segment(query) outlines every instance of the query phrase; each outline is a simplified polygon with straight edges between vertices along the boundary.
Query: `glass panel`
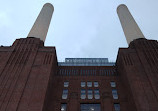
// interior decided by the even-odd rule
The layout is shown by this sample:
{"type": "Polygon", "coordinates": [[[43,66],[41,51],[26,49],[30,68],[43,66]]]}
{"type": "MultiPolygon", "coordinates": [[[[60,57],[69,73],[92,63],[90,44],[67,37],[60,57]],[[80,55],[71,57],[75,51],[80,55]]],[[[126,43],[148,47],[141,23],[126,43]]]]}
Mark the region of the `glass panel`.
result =
{"type": "Polygon", "coordinates": [[[114,103],[114,107],[115,111],[120,111],[120,104],[118,103],[114,103]]]}
{"type": "Polygon", "coordinates": [[[95,89],[97,90],[94,90],[94,95],[95,99],[100,99],[99,89],[95,89]]]}
{"type": "Polygon", "coordinates": [[[92,82],[87,82],[87,86],[90,87],[92,87],[92,82]]]}
{"type": "Polygon", "coordinates": [[[98,82],[94,82],[94,87],[98,87],[99,86],[98,82]]]}
{"type": "Polygon", "coordinates": [[[80,108],[81,106],[81,111],[101,111],[100,104],[81,104],[81,105],[80,108]]]}
{"type": "Polygon", "coordinates": [[[67,105],[68,104],[61,104],[61,111],[66,111],[67,105]]]}
{"type": "Polygon", "coordinates": [[[116,87],[116,83],[112,81],[111,83],[110,81],[111,87],[116,87]]]}
{"type": "Polygon", "coordinates": [[[81,82],[81,87],[85,87],[86,85],[86,83],[85,82],[81,82]]]}
{"type": "Polygon", "coordinates": [[[85,89],[81,89],[81,99],[85,99],[86,97],[86,90],[85,89]]]}
{"type": "Polygon", "coordinates": [[[69,86],[69,82],[64,82],[64,87],[68,87],[69,86]]]}
{"type": "Polygon", "coordinates": [[[68,90],[66,89],[63,90],[62,99],[67,99],[68,94],[68,90]]]}
{"type": "Polygon", "coordinates": [[[117,90],[115,89],[112,90],[113,99],[118,99],[118,97],[117,90]]]}
{"type": "Polygon", "coordinates": [[[93,94],[92,90],[88,90],[88,99],[92,99],[93,98],[93,94]]]}

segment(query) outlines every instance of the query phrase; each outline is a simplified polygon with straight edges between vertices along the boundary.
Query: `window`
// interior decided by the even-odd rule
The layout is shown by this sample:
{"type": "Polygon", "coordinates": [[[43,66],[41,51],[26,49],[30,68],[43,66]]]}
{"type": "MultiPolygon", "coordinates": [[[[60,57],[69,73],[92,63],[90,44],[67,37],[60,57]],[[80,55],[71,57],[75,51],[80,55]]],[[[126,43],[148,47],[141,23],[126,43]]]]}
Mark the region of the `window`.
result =
{"type": "Polygon", "coordinates": [[[81,105],[80,108],[81,106],[81,111],[101,111],[100,104],[81,104],[81,105]]]}
{"type": "Polygon", "coordinates": [[[97,90],[94,90],[94,98],[96,99],[100,99],[99,89],[95,89],[97,90]]]}
{"type": "Polygon", "coordinates": [[[86,90],[85,89],[81,89],[81,99],[85,99],[86,97],[86,90]]]}
{"type": "Polygon", "coordinates": [[[67,105],[68,104],[61,104],[61,111],[66,111],[67,105]]]}
{"type": "Polygon", "coordinates": [[[67,99],[68,94],[68,90],[66,89],[63,90],[62,99],[67,99]]]}
{"type": "Polygon", "coordinates": [[[116,83],[112,81],[111,83],[110,81],[111,87],[116,87],[116,83]]]}
{"type": "Polygon", "coordinates": [[[115,111],[120,111],[120,104],[118,103],[114,103],[114,107],[115,111]]]}
{"type": "Polygon", "coordinates": [[[112,90],[113,99],[118,99],[118,97],[117,90],[115,89],[112,90]]]}
{"type": "Polygon", "coordinates": [[[92,82],[87,82],[87,86],[90,87],[92,87],[92,82]]]}
{"type": "Polygon", "coordinates": [[[64,87],[68,87],[69,86],[69,82],[64,82],[64,87]]]}
{"type": "Polygon", "coordinates": [[[98,82],[94,82],[94,87],[98,87],[99,86],[98,82]]]}
{"type": "Polygon", "coordinates": [[[88,90],[88,99],[92,99],[93,97],[93,91],[92,90],[88,90]]]}
{"type": "Polygon", "coordinates": [[[86,85],[86,83],[85,82],[81,82],[81,87],[85,87],[86,85]]]}

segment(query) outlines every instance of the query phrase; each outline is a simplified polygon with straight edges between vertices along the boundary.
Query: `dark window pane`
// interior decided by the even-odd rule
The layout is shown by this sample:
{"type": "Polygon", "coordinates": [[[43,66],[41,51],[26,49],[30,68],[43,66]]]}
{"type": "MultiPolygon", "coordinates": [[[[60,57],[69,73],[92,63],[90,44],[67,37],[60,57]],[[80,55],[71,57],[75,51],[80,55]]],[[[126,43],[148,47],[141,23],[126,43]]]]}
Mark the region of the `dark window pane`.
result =
{"type": "Polygon", "coordinates": [[[67,105],[68,104],[61,104],[61,111],[66,111],[67,105]]]}
{"type": "Polygon", "coordinates": [[[100,99],[99,89],[95,89],[97,90],[94,90],[94,98],[96,99],[100,99]]]}
{"type": "Polygon", "coordinates": [[[117,89],[116,91],[116,89],[112,89],[113,100],[114,99],[118,99],[117,89]]]}
{"type": "Polygon", "coordinates": [[[87,82],[87,86],[90,87],[92,87],[92,82],[87,82]]]}
{"type": "Polygon", "coordinates": [[[69,86],[69,82],[64,82],[64,87],[68,87],[69,86]]]}
{"type": "Polygon", "coordinates": [[[92,99],[93,97],[93,91],[92,90],[88,90],[88,99],[92,99]]]}
{"type": "Polygon", "coordinates": [[[81,89],[81,99],[85,99],[86,97],[86,90],[85,89],[81,89]]]}
{"type": "Polygon", "coordinates": [[[118,103],[114,103],[114,107],[115,111],[120,111],[120,104],[118,103]]]}
{"type": "Polygon", "coordinates": [[[85,87],[86,83],[85,82],[81,82],[81,87],[85,87]]]}
{"type": "Polygon", "coordinates": [[[62,99],[67,99],[68,94],[68,90],[66,89],[63,90],[62,99]]]}
{"type": "Polygon", "coordinates": [[[99,85],[99,83],[98,82],[94,82],[94,87],[98,87],[99,85]]]}
{"type": "Polygon", "coordinates": [[[113,80],[111,83],[110,81],[111,87],[116,87],[116,84],[113,80]]]}
{"type": "Polygon", "coordinates": [[[100,104],[81,104],[81,111],[101,111],[100,106],[100,104]]]}

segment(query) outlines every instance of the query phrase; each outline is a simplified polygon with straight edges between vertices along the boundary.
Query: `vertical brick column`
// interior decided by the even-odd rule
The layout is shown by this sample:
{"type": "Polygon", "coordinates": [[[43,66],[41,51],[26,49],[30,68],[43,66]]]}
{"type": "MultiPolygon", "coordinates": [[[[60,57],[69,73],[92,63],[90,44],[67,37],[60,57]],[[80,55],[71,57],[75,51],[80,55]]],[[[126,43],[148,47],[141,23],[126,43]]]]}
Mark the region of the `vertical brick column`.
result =
{"type": "Polygon", "coordinates": [[[103,105],[102,105],[104,110],[102,111],[112,111],[113,107],[113,103],[112,102],[110,94],[111,96],[111,92],[106,91],[106,93],[105,91],[102,95],[102,100],[103,98],[102,102],[103,100],[103,105]]]}
{"type": "Polygon", "coordinates": [[[78,100],[78,93],[76,92],[72,92],[70,95],[70,99],[68,105],[68,111],[79,111],[80,108],[78,100]],[[77,107],[76,108],[76,106],[77,106],[77,107]]]}

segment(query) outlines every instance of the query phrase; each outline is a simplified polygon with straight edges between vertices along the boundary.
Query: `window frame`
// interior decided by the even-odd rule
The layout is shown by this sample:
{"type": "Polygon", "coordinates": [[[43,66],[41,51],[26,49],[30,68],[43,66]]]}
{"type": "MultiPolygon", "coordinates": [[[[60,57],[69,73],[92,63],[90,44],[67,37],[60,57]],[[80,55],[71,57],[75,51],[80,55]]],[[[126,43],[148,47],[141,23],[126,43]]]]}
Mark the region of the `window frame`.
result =
{"type": "Polygon", "coordinates": [[[114,99],[118,99],[118,94],[117,89],[112,89],[113,100],[114,99]]]}
{"type": "Polygon", "coordinates": [[[86,82],[85,81],[81,81],[81,87],[86,87],[86,82]]]}
{"type": "Polygon", "coordinates": [[[69,81],[65,81],[64,83],[64,87],[69,87],[69,81]]]}
{"type": "Polygon", "coordinates": [[[116,86],[116,82],[115,81],[111,81],[110,84],[112,88],[115,88],[116,86]]]}
{"type": "Polygon", "coordinates": [[[116,111],[120,111],[120,104],[118,103],[114,103],[114,110],[116,111]]]}
{"type": "Polygon", "coordinates": [[[84,110],[88,111],[86,110],[91,111],[89,110],[94,111],[101,111],[101,104],[99,103],[81,103],[80,106],[80,111],[86,111],[84,110]],[[93,108],[94,108],[94,110],[90,109],[93,108]]]}
{"type": "Polygon", "coordinates": [[[61,103],[61,109],[60,110],[62,111],[66,111],[67,109],[67,103],[61,103]],[[62,110],[62,108],[65,104],[65,110],[62,110]]]}
{"type": "Polygon", "coordinates": [[[99,87],[99,82],[98,81],[94,81],[94,83],[93,81],[94,87],[99,87]],[[96,83],[98,84],[95,84],[96,83]]]}
{"type": "Polygon", "coordinates": [[[92,87],[92,81],[88,81],[87,83],[87,87],[92,87]]]}
{"type": "Polygon", "coordinates": [[[62,98],[63,99],[67,99],[68,97],[68,89],[63,89],[62,98]]]}
{"type": "Polygon", "coordinates": [[[100,93],[99,89],[94,89],[94,98],[96,99],[100,99],[100,93]],[[98,96],[98,97],[97,98],[97,96],[98,96]]]}
{"type": "Polygon", "coordinates": [[[87,94],[88,99],[93,99],[93,90],[92,89],[88,89],[87,94]]]}
{"type": "Polygon", "coordinates": [[[81,90],[80,94],[81,92],[80,97],[82,99],[86,99],[86,90],[85,89],[81,89],[81,90]],[[83,91],[84,91],[84,92],[83,93],[83,91]]]}

